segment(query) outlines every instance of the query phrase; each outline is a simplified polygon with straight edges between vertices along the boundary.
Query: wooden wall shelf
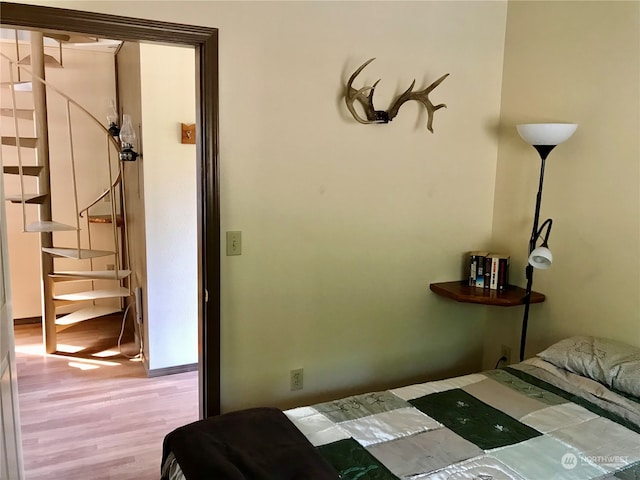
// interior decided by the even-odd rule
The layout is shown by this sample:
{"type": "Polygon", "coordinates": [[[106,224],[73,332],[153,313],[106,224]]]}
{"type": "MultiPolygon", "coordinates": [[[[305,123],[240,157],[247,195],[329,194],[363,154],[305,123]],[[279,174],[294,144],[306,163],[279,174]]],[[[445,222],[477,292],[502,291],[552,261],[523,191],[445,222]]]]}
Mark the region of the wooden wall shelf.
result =
{"type": "MultiPolygon", "coordinates": [[[[500,291],[468,286],[466,281],[454,281],[452,282],[434,283],[430,284],[430,290],[437,294],[460,302],[499,306],[515,306],[524,304],[525,289],[510,284],[505,291],[500,291]]],[[[545,295],[538,292],[531,292],[530,303],[540,303],[545,301],[545,295]]]]}
{"type": "MultiPolygon", "coordinates": [[[[108,214],[104,215],[89,215],[88,219],[90,223],[111,224],[112,222],[112,216],[108,214]]],[[[116,217],[117,226],[123,226],[123,221],[122,216],[118,214],[116,217]]]]}

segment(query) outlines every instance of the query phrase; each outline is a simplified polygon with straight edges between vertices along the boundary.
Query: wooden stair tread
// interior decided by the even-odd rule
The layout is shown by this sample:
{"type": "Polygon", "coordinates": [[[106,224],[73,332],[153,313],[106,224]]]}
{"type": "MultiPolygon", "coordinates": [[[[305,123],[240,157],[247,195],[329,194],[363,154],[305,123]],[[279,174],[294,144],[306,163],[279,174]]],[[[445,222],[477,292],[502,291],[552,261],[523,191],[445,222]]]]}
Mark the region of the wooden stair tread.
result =
{"type": "Polygon", "coordinates": [[[9,87],[13,85],[14,91],[21,92],[31,92],[32,90],[32,82],[30,81],[21,81],[19,82],[2,82],[1,81],[0,86],[5,87],[9,87]]]}
{"type": "Polygon", "coordinates": [[[76,227],[52,221],[38,221],[29,224],[26,228],[26,232],[40,232],[69,231],[73,231],[77,230],[76,227]]]}
{"type": "Polygon", "coordinates": [[[71,33],[63,33],[55,31],[51,31],[43,30],[43,36],[49,38],[53,39],[61,43],[97,43],[97,38],[93,37],[89,37],[84,35],[71,33]]]}
{"type": "MultiPolygon", "coordinates": [[[[25,203],[32,204],[42,204],[48,198],[48,194],[24,194],[24,199],[25,203]]],[[[11,195],[5,196],[5,200],[6,200],[12,203],[18,203],[18,204],[22,203],[22,195],[11,195]]]]}
{"type": "Polygon", "coordinates": [[[105,270],[101,271],[59,271],[49,275],[49,277],[55,281],[76,281],[99,280],[121,280],[127,277],[131,274],[131,270],[118,270],[117,272],[114,270],[105,270]]]}
{"type": "MultiPolygon", "coordinates": [[[[59,61],[51,55],[45,54],[44,57],[44,64],[49,67],[56,68],[63,68],[59,61]]],[[[27,55],[19,61],[19,65],[31,65],[31,55],[27,55]]]]}
{"type": "MultiPolygon", "coordinates": [[[[113,218],[109,213],[104,215],[89,215],[88,218],[89,223],[106,224],[112,224],[113,218]]],[[[116,226],[123,226],[123,220],[122,215],[118,214],[116,217],[116,226]]]]}
{"type": "MultiPolygon", "coordinates": [[[[20,146],[24,148],[36,148],[37,144],[37,137],[20,137],[20,146]]],[[[17,146],[17,141],[16,137],[8,136],[2,136],[1,141],[2,145],[13,146],[17,146]]]]}
{"type": "Polygon", "coordinates": [[[124,287],[116,287],[118,288],[85,291],[67,294],[57,295],[52,296],[54,300],[71,301],[84,301],[109,298],[126,297],[130,295],[129,289],[124,287]]]}
{"type": "Polygon", "coordinates": [[[62,247],[60,248],[55,247],[53,248],[46,247],[41,250],[50,254],[63,257],[77,259],[86,259],[110,255],[112,255],[116,252],[111,251],[93,250],[62,247]]]}
{"type": "MultiPolygon", "coordinates": [[[[42,171],[43,167],[41,166],[24,166],[23,164],[22,169],[23,175],[30,176],[38,176],[41,171],[42,171]]],[[[20,166],[3,166],[3,172],[7,174],[20,175],[20,166]]]]}
{"type": "Polygon", "coordinates": [[[55,323],[57,327],[56,330],[59,331],[66,329],[75,324],[88,320],[119,312],[121,311],[121,307],[97,306],[92,306],[83,308],[69,314],[60,317],[56,319],[55,323]]]}
{"type": "MultiPolygon", "coordinates": [[[[17,118],[24,119],[32,120],[34,111],[33,109],[15,109],[15,115],[17,118]]],[[[0,115],[10,117],[14,117],[14,110],[11,108],[2,108],[0,111],[0,115]]]]}

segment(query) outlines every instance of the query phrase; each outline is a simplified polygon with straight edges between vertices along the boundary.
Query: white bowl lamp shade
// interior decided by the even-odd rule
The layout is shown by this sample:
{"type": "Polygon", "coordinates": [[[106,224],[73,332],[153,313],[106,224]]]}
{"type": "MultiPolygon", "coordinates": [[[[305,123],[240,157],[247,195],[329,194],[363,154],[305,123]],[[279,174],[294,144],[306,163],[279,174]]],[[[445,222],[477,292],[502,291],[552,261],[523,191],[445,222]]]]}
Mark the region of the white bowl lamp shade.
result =
{"type": "Polygon", "coordinates": [[[525,124],[517,125],[517,130],[522,139],[532,145],[540,145],[555,146],[569,139],[577,129],[578,125],[569,123],[538,123],[534,124],[525,124]]]}
{"type": "Polygon", "coordinates": [[[528,260],[529,264],[535,268],[542,269],[546,269],[550,267],[553,260],[553,257],[551,252],[548,248],[544,247],[536,247],[531,253],[528,260]]]}

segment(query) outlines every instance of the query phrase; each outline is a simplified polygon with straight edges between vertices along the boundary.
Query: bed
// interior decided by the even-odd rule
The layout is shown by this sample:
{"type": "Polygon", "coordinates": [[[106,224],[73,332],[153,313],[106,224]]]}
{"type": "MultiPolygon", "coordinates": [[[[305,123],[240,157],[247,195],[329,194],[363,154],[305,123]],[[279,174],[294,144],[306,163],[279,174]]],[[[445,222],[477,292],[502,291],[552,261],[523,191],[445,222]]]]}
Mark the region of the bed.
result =
{"type": "Polygon", "coordinates": [[[275,409],[250,409],[203,420],[177,429],[165,437],[162,465],[162,480],[314,480],[337,479],[360,480],[417,480],[474,479],[478,480],[623,479],[640,479],[640,349],[604,339],[584,336],[562,340],[533,358],[509,367],[384,391],[364,394],[280,412],[275,409]]]}

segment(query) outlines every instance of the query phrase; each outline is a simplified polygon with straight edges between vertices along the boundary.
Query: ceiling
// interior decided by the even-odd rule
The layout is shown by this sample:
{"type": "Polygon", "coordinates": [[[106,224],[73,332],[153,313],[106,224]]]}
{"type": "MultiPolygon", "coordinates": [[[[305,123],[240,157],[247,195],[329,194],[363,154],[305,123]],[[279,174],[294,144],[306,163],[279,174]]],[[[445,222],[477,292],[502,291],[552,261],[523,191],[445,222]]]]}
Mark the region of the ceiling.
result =
{"type": "MultiPolygon", "coordinates": [[[[63,48],[115,53],[123,42],[118,40],[93,37],[69,32],[51,31],[42,31],[45,37],[44,42],[45,46],[57,47],[61,44],[63,48]]],[[[16,42],[16,30],[4,28],[0,28],[0,41],[5,42],[16,42]]],[[[29,31],[23,30],[17,30],[17,39],[19,43],[28,43],[30,39],[29,31]]]]}

